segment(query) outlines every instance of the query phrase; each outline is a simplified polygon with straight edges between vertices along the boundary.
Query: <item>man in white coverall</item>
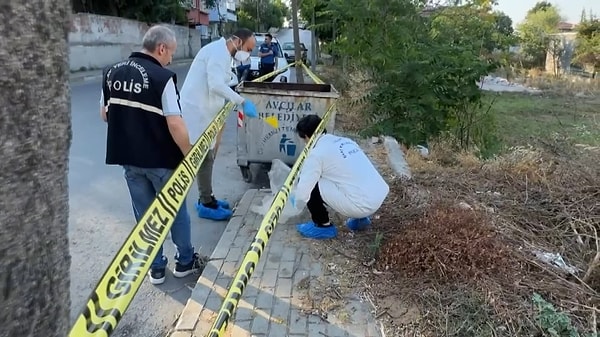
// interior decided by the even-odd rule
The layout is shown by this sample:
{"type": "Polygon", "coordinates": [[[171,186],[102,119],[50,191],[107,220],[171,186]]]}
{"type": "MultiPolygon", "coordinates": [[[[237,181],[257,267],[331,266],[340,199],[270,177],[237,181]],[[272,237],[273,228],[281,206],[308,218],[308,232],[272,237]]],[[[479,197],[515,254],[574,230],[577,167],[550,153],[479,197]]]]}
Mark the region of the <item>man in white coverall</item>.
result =
{"type": "MultiPolygon", "coordinates": [[[[300,173],[295,193],[291,198],[292,205],[306,204],[313,220],[297,225],[298,232],[305,237],[316,239],[329,239],[337,236],[337,228],[330,222],[326,205],[343,215],[350,218],[346,221],[347,227],[354,231],[366,229],[371,223],[370,216],[378,210],[389,193],[389,187],[385,181],[357,143],[347,138],[323,133],[316,141],[314,146],[306,158],[300,173]]],[[[318,115],[309,115],[302,118],[296,126],[296,131],[301,138],[308,141],[322,120],[318,115]]]]}
{"type": "MultiPolygon", "coordinates": [[[[181,90],[180,99],[183,118],[189,131],[190,140],[192,144],[196,142],[228,100],[238,105],[238,109],[244,111],[245,116],[252,117],[257,117],[256,109],[252,103],[235,92],[229,85],[234,75],[231,69],[233,57],[236,61],[243,62],[250,58],[250,53],[256,45],[256,40],[253,32],[247,29],[240,29],[227,39],[223,38],[212,42],[201,49],[194,58],[181,90]]],[[[213,143],[200,168],[197,177],[199,197],[196,207],[199,217],[215,220],[228,220],[232,214],[229,204],[223,200],[218,200],[214,197],[212,187],[212,173],[216,151],[215,147],[219,140],[223,129],[213,143]]]]}

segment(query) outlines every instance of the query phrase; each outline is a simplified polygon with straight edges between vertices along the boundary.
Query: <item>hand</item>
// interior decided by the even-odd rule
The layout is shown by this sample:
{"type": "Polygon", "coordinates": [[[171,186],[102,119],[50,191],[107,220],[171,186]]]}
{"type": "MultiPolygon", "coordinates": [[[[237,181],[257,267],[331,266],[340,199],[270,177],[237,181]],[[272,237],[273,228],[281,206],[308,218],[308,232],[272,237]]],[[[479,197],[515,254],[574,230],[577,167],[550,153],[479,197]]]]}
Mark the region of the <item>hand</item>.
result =
{"type": "Polygon", "coordinates": [[[101,114],[100,112],[101,118],[104,122],[107,122],[107,111],[106,107],[102,107],[101,110],[101,114]]]}
{"type": "Polygon", "coordinates": [[[253,118],[257,118],[258,116],[255,105],[249,100],[247,99],[246,98],[242,104],[242,107],[244,115],[253,118]]]}

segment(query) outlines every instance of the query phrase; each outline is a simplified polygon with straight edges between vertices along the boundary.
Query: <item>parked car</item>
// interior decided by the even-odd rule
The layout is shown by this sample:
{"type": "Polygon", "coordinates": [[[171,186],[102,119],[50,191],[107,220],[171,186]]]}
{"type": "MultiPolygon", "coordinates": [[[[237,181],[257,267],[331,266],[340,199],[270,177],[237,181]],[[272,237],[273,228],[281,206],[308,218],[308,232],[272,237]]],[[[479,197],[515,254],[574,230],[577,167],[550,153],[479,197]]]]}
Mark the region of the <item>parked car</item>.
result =
{"type": "MultiPolygon", "coordinates": [[[[260,75],[259,66],[260,62],[260,58],[258,55],[260,45],[264,43],[266,33],[255,33],[257,43],[255,48],[252,50],[250,58],[250,69],[246,73],[245,77],[241,77],[240,81],[251,81],[261,76],[260,75]]],[[[273,36],[272,43],[278,46],[278,56],[277,54],[275,69],[281,69],[288,65],[286,58],[285,58],[280,44],[276,37],[273,36]]],[[[287,82],[290,77],[290,70],[289,68],[277,75],[273,80],[273,82],[287,82]]],[[[233,59],[232,66],[232,72],[237,75],[237,69],[238,63],[233,59]]]]}
{"type": "MultiPolygon", "coordinates": [[[[287,42],[283,44],[283,50],[284,56],[286,59],[288,63],[295,62],[295,46],[293,42],[287,42]]],[[[307,51],[308,51],[304,44],[305,43],[300,43],[301,53],[301,59],[303,63],[308,65],[307,60],[307,51]]]]}

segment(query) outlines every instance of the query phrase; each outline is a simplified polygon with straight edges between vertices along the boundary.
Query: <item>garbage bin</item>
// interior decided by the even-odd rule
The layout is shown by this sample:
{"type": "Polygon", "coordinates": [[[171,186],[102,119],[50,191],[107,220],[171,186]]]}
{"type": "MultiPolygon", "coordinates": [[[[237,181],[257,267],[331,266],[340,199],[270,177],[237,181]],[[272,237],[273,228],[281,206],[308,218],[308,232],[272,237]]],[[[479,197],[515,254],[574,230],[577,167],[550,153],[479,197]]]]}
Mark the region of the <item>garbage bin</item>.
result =
{"type": "MultiPolygon", "coordinates": [[[[261,164],[268,167],[274,159],[279,159],[289,165],[293,165],[305,146],[304,141],[297,136],[295,129],[297,122],[306,115],[316,114],[322,117],[339,96],[338,92],[331,84],[263,82],[242,82],[236,89],[240,94],[254,102],[260,118],[244,118],[243,114],[238,114],[237,143],[237,162],[245,182],[251,182],[253,178],[250,169],[250,164],[261,164]],[[274,117],[279,121],[277,130],[260,119],[267,117],[274,117]]],[[[334,132],[336,108],[331,113],[326,129],[330,133],[334,132]]]]}

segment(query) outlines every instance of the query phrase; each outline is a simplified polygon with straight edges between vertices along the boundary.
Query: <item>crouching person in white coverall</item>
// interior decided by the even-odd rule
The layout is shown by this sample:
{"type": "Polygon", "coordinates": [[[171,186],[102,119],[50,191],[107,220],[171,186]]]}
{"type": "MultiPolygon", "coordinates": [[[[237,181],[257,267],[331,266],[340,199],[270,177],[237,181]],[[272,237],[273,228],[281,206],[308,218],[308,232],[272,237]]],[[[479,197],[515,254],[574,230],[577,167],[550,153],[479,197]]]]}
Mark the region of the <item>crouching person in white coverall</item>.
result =
{"type": "MultiPolygon", "coordinates": [[[[326,130],[316,141],[314,146],[306,158],[300,173],[295,193],[291,197],[292,206],[306,204],[313,220],[297,225],[297,230],[302,236],[315,239],[329,239],[337,236],[337,228],[330,221],[326,205],[330,207],[335,211],[349,218],[346,222],[346,226],[351,230],[356,231],[366,229],[371,223],[370,216],[378,210],[389,193],[389,187],[372,163],[356,142],[344,137],[326,134],[326,130]]],[[[308,141],[322,120],[318,115],[309,115],[302,118],[297,124],[296,131],[301,138],[308,141]]]]}

